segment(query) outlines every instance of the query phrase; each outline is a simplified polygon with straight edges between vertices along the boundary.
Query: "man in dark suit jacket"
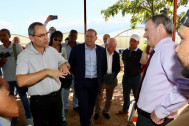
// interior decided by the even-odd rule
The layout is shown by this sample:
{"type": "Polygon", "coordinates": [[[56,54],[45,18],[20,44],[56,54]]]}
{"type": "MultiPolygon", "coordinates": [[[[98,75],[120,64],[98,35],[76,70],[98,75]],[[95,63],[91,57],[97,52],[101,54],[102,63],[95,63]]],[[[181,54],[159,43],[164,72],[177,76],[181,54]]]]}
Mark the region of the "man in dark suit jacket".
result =
{"type": "Polygon", "coordinates": [[[80,44],[72,48],[71,53],[69,58],[69,62],[71,66],[71,70],[74,75],[75,83],[75,88],[76,96],[78,97],[79,109],[80,120],[81,126],[90,126],[91,124],[90,120],[93,113],[93,110],[95,103],[98,91],[100,90],[101,81],[101,77],[105,74],[105,69],[103,70],[104,66],[105,54],[105,49],[97,45],[95,45],[95,41],[97,40],[97,34],[95,30],[91,29],[87,30],[84,44],[80,44]]]}
{"type": "Polygon", "coordinates": [[[111,102],[114,90],[114,89],[117,85],[118,82],[117,77],[118,74],[120,70],[120,58],[118,52],[115,51],[117,44],[116,40],[113,38],[108,38],[107,43],[107,47],[105,53],[106,51],[106,63],[105,65],[106,73],[103,78],[103,82],[102,83],[100,92],[97,97],[96,103],[96,107],[95,111],[94,120],[97,120],[99,117],[100,112],[101,114],[101,110],[100,106],[103,96],[103,92],[105,88],[106,90],[106,98],[105,105],[102,111],[102,113],[106,119],[110,119],[109,111],[111,106],[111,102]]]}

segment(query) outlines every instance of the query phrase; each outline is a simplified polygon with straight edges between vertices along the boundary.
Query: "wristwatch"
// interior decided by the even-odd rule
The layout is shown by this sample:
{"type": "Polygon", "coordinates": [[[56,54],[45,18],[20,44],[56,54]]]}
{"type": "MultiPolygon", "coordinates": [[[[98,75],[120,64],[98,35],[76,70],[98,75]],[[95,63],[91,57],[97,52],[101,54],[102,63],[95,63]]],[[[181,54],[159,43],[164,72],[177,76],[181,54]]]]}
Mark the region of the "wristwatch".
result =
{"type": "Polygon", "coordinates": [[[71,66],[69,64],[68,62],[64,63],[67,65],[67,68],[71,66]]]}

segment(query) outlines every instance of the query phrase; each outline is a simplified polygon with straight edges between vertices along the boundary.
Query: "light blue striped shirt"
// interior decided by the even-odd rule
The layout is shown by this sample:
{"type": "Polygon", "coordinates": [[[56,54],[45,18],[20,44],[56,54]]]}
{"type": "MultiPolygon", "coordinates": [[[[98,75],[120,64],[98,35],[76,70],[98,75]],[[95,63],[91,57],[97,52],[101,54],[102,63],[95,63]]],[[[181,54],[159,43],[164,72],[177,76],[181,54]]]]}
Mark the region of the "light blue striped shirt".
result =
{"type": "Polygon", "coordinates": [[[85,78],[97,78],[97,63],[96,48],[96,44],[95,47],[91,50],[89,49],[85,43],[85,78]]]}

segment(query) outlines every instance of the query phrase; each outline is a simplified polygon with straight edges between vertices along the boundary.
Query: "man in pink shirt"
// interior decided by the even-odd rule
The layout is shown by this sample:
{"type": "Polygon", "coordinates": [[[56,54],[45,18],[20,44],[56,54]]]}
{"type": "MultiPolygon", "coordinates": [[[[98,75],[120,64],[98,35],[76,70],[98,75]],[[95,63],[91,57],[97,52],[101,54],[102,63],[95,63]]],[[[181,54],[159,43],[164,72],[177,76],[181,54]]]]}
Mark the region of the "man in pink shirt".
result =
{"type": "Polygon", "coordinates": [[[144,37],[147,38],[147,45],[154,49],[155,53],[153,55],[151,59],[144,78],[139,96],[138,103],[137,101],[138,109],[138,115],[137,126],[155,126],[159,125],[163,126],[170,122],[175,117],[177,110],[187,104],[187,99],[178,91],[177,86],[178,81],[183,84],[185,83],[189,83],[189,80],[183,77],[181,74],[182,67],[175,52],[175,49],[177,44],[172,41],[172,37],[173,25],[171,19],[164,15],[157,15],[152,17],[146,21],[144,37]]]}

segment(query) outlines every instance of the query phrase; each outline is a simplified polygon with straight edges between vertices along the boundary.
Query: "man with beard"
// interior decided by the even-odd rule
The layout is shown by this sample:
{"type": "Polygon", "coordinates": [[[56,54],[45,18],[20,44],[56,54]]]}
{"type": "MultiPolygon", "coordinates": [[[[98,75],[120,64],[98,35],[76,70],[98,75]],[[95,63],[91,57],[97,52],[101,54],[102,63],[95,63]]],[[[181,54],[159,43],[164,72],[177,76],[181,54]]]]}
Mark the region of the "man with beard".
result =
{"type": "MultiPolygon", "coordinates": [[[[180,29],[179,33],[178,33],[181,39],[181,41],[180,45],[177,46],[176,51],[176,52],[181,63],[183,67],[182,74],[184,76],[188,78],[189,78],[189,34],[188,36],[189,30],[189,9],[186,14],[181,20],[182,25],[180,29]]],[[[187,106],[182,112],[177,119],[169,124],[168,126],[180,126],[178,125],[184,126],[188,126],[189,122],[189,106],[187,106]]],[[[189,88],[188,84],[182,85],[180,85],[179,88],[180,92],[183,93],[184,97],[185,95],[188,100],[189,98],[189,88]],[[185,88],[182,87],[184,86],[185,88]]]]}

